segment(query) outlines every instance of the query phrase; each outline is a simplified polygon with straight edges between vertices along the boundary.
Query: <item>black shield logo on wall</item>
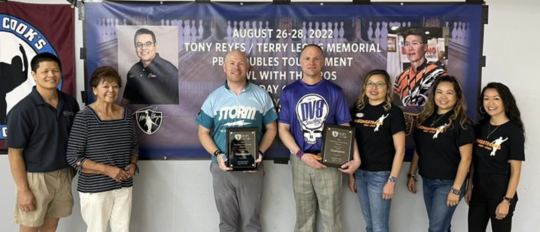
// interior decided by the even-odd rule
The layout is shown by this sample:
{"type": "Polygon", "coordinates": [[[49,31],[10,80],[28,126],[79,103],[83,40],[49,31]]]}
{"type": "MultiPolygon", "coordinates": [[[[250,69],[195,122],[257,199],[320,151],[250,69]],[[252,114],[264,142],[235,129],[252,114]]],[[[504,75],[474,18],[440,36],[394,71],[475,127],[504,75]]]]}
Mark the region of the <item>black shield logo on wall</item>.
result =
{"type": "Polygon", "coordinates": [[[146,134],[151,135],[157,132],[160,128],[162,124],[163,113],[160,111],[149,109],[141,109],[136,112],[137,126],[146,134]]]}

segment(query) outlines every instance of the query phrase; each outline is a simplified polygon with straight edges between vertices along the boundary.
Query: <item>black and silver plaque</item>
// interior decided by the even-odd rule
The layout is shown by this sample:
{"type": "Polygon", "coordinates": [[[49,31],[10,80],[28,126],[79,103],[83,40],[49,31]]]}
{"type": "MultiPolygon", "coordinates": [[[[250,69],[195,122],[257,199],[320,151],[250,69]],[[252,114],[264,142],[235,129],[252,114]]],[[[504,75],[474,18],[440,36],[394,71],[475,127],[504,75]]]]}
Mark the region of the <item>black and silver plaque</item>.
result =
{"type": "Polygon", "coordinates": [[[321,153],[322,158],[321,163],[327,166],[334,167],[340,167],[344,164],[348,162],[352,159],[355,132],[355,128],[351,127],[336,125],[331,125],[325,124],[323,132],[322,148],[321,153]]]}
{"type": "Polygon", "coordinates": [[[258,157],[257,128],[227,128],[226,132],[227,134],[227,166],[233,168],[233,170],[253,170],[257,169],[257,164],[255,161],[258,157]]]}

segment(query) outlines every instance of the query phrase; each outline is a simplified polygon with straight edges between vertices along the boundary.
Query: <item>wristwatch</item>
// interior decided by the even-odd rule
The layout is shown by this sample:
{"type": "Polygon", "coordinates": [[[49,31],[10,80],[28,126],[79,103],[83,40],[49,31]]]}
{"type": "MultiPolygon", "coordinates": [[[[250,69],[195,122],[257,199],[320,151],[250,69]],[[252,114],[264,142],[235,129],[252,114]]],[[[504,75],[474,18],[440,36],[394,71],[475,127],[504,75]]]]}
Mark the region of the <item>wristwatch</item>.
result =
{"type": "Polygon", "coordinates": [[[514,198],[510,198],[505,196],[504,195],[503,200],[506,200],[510,205],[511,203],[513,199],[514,198]]]}
{"type": "Polygon", "coordinates": [[[408,174],[408,176],[407,174],[408,178],[412,178],[416,183],[417,181],[416,175],[412,174],[408,174]]]}
{"type": "Polygon", "coordinates": [[[397,182],[397,178],[393,176],[390,176],[388,179],[390,182],[395,183],[397,182]]]}
{"type": "Polygon", "coordinates": [[[222,156],[220,157],[224,160],[222,161],[226,161],[228,160],[226,155],[222,152],[220,152],[222,151],[218,149],[214,151],[214,155],[216,158],[217,160],[217,156],[222,156]]]}
{"type": "Polygon", "coordinates": [[[451,188],[451,192],[456,195],[460,195],[461,191],[459,189],[451,188]]]}

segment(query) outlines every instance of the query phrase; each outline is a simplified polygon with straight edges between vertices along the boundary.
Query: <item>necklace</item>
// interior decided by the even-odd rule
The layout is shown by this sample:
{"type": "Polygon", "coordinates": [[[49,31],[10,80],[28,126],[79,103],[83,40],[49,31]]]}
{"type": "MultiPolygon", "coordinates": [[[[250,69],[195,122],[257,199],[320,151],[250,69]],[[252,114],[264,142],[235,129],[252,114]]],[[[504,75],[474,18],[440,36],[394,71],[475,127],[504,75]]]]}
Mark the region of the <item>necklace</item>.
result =
{"type": "Polygon", "coordinates": [[[433,127],[434,124],[436,123],[446,115],[449,111],[445,113],[439,117],[440,118],[435,119],[437,115],[435,113],[434,119],[430,126],[433,127]]]}
{"type": "Polygon", "coordinates": [[[486,138],[489,139],[489,136],[495,132],[502,124],[497,126],[492,130],[494,131],[491,131],[491,123],[488,123],[488,134],[486,138]]]}

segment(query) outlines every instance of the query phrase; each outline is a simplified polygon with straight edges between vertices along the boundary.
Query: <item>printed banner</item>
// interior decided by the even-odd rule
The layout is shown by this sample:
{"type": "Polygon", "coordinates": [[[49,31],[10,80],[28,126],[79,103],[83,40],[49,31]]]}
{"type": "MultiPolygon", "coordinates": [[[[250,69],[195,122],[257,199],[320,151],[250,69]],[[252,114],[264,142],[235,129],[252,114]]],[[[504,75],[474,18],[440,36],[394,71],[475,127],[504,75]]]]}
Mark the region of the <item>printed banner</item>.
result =
{"type": "Polygon", "coordinates": [[[35,84],[31,74],[30,62],[36,54],[47,52],[57,55],[62,63],[63,76],[59,89],[64,92],[73,95],[74,91],[75,70],[74,47],[74,22],[73,9],[68,5],[32,4],[13,2],[0,3],[0,99],[0,150],[5,150],[5,139],[7,135],[7,129],[5,123],[6,116],[10,109],[29,93],[35,84]]]}
{"type": "MultiPolygon", "coordinates": [[[[481,24],[482,9],[480,5],[323,5],[221,4],[212,3],[152,4],[103,2],[105,3],[86,3],[85,44],[87,52],[87,82],[93,71],[101,65],[109,65],[118,69],[123,82],[118,101],[128,105],[136,117],[142,159],[209,158],[209,154],[202,148],[197,136],[198,126],[194,120],[208,94],[225,83],[226,78],[222,68],[224,57],[230,50],[239,49],[248,55],[251,66],[247,79],[268,91],[278,109],[280,105],[279,99],[282,89],[287,85],[300,79],[302,75],[298,62],[299,52],[307,44],[319,44],[325,52],[325,65],[322,75],[343,88],[349,105],[353,106],[360,93],[361,84],[366,73],[374,69],[386,69],[394,79],[410,66],[404,47],[403,32],[411,28],[420,28],[426,32],[428,49],[425,55],[428,61],[443,63],[448,73],[462,79],[470,110],[469,115],[473,117],[479,85],[479,65],[482,29],[481,24]],[[149,54],[155,54],[160,70],[151,72],[152,67],[147,67],[149,54]],[[136,36],[137,31],[152,31],[155,37],[139,41],[136,36]],[[145,77],[136,84],[129,80],[138,77],[145,77]]],[[[423,86],[416,87],[409,84],[409,92],[400,97],[397,102],[417,113],[426,94],[415,89],[423,86]]],[[[277,137],[276,142],[267,153],[269,158],[288,158],[289,153],[277,137]]],[[[92,93],[88,90],[88,98],[93,101],[92,93]]]]}

